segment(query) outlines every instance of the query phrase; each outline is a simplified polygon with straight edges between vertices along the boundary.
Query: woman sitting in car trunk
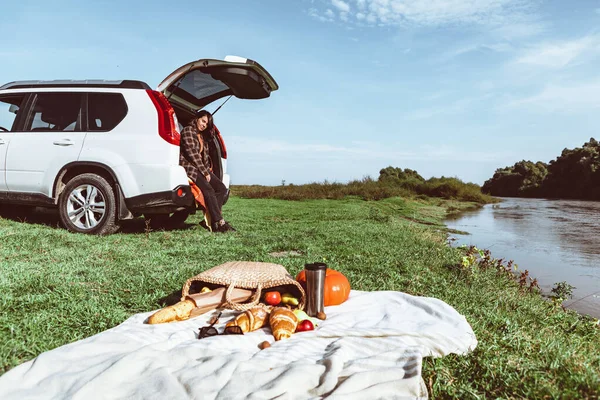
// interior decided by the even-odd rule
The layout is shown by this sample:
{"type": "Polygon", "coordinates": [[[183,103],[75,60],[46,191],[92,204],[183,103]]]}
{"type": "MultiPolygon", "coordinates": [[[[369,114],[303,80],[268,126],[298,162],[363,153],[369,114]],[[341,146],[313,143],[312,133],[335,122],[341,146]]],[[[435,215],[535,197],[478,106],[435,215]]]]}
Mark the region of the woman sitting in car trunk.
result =
{"type": "Polygon", "coordinates": [[[210,137],[213,133],[213,116],[207,111],[201,110],[196,117],[185,127],[181,133],[180,150],[180,165],[184,167],[189,178],[196,183],[202,192],[211,221],[211,227],[213,232],[219,232],[236,231],[233,227],[223,219],[222,212],[222,208],[227,189],[218,177],[210,171],[210,162],[208,145],[210,137]]]}

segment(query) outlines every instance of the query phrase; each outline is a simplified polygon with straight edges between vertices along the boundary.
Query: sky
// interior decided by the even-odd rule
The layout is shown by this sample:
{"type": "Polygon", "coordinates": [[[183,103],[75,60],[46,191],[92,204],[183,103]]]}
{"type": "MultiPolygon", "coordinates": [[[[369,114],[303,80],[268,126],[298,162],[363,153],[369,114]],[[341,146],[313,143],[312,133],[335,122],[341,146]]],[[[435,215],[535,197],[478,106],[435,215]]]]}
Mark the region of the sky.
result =
{"type": "MultiPolygon", "coordinates": [[[[379,170],[388,166],[416,169],[425,178],[445,176],[481,184],[498,169],[524,159],[547,162],[558,157],[564,148],[579,147],[592,137],[600,139],[600,0],[307,0],[130,1],[23,0],[3,3],[0,35],[0,84],[16,80],[47,79],[138,79],[154,88],[176,68],[193,60],[234,55],[256,60],[272,74],[280,88],[264,100],[231,99],[214,117],[228,147],[228,170],[233,184],[279,185],[283,183],[340,182],[379,176],[379,170]]],[[[212,112],[220,101],[205,108],[212,112]]]]}

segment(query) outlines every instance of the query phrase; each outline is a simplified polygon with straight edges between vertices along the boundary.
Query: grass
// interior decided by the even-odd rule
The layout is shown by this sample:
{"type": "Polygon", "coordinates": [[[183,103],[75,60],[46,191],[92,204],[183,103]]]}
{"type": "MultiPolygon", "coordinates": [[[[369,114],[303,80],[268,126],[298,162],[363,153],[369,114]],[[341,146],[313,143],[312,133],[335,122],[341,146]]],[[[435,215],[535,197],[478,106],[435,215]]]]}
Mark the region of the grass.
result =
{"type": "Polygon", "coordinates": [[[0,219],[0,309],[0,369],[5,371],[48,350],[97,333],[119,324],[133,314],[158,308],[177,295],[186,279],[204,270],[229,260],[251,260],[281,263],[294,275],[303,268],[304,263],[325,260],[329,266],[346,274],[355,290],[390,290],[440,298],[464,314],[476,333],[479,343],[477,349],[468,355],[425,360],[423,373],[431,398],[597,398],[600,394],[600,329],[590,320],[555,306],[536,295],[520,289],[518,283],[493,269],[458,268],[464,253],[446,245],[446,228],[441,222],[448,212],[473,207],[475,203],[465,203],[435,198],[389,198],[375,202],[356,199],[292,201],[232,197],[224,212],[239,232],[225,235],[210,234],[198,226],[198,215],[190,217],[188,229],[165,231],[147,231],[143,220],[131,221],[121,233],[106,237],[77,235],[56,228],[57,218],[54,214],[35,214],[26,221],[0,219]]]}

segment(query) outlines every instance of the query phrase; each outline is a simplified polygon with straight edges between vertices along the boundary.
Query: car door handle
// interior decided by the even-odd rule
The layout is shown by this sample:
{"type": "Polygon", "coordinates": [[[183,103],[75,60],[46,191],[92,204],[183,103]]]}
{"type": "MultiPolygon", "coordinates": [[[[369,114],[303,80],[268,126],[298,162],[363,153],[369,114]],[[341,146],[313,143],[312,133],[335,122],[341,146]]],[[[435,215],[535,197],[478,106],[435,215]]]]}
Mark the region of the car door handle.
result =
{"type": "Polygon", "coordinates": [[[58,140],[53,142],[54,145],[61,146],[70,146],[74,145],[73,141],[69,139],[64,139],[62,140],[58,140]]]}
{"type": "Polygon", "coordinates": [[[4,140],[0,139],[0,145],[2,145],[6,144],[4,140]]]}

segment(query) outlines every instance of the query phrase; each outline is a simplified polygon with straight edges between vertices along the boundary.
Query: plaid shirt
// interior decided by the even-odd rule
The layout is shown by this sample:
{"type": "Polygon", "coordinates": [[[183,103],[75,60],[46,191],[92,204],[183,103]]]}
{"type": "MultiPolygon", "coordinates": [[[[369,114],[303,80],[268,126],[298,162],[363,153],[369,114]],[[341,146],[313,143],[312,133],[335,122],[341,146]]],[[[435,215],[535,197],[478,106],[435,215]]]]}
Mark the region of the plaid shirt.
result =
{"type": "Polygon", "coordinates": [[[209,174],[210,170],[210,161],[208,151],[208,147],[201,137],[196,125],[196,118],[189,125],[184,128],[180,135],[180,151],[179,164],[184,167],[189,178],[195,182],[199,178],[199,174],[205,176],[209,174]]]}

